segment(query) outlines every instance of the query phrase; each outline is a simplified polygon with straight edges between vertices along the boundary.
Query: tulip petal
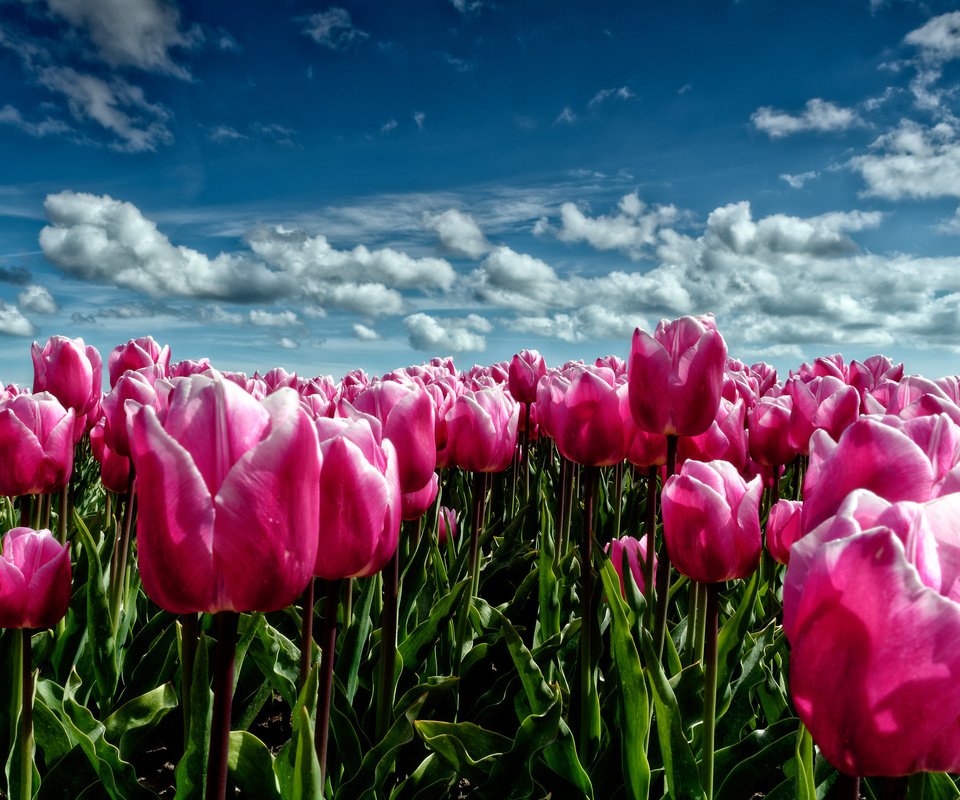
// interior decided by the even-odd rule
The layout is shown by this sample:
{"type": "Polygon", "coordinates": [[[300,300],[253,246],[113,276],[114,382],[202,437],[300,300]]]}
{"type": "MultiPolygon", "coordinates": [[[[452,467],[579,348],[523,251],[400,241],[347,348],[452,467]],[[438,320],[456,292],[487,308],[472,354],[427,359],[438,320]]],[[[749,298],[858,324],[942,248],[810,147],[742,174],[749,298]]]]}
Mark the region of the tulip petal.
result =
{"type": "Polygon", "coordinates": [[[164,431],[153,408],[143,406],[130,422],[131,453],[136,468],[138,485],[150,487],[140,493],[137,529],[137,553],[144,589],[153,601],[170,613],[191,613],[209,610],[216,593],[217,579],[213,558],[214,504],[203,478],[186,449],[164,431]]]}

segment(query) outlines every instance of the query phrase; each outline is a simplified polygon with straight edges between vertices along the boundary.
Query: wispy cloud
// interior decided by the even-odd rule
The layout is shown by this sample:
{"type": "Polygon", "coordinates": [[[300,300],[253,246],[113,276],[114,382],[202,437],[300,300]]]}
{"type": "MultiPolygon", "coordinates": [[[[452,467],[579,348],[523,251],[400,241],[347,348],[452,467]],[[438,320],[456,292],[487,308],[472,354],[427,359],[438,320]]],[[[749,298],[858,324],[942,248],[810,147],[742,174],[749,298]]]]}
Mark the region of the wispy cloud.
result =
{"type": "Polygon", "coordinates": [[[369,38],[369,34],[355,26],[352,21],[349,11],[340,7],[332,7],[324,11],[313,14],[307,20],[302,32],[311,38],[318,44],[333,50],[343,50],[361,43],[369,38]]]}
{"type": "Polygon", "coordinates": [[[779,176],[781,180],[785,181],[791,188],[797,189],[801,189],[806,183],[819,177],[820,173],[815,170],[794,174],[783,173],[779,176]]]}
{"type": "Polygon", "coordinates": [[[865,124],[854,109],[842,107],[820,98],[815,98],[808,101],[803,112],[795,115],[766,106],[757,109],[751,117],[751,121],[757,129],[766,133],[772,138],[780,138],[803,132],[827,132],[842,131],[865,124]]]}
{"type": "Polygon", "coordinates": [[[603,104],[608,100],[613,99],[627,100],[635,96],[626,85],[618,88],[609,88],[598,91],[588,103],[588,108],[593,109],[603,104]]]}
{"type": "Polygon", "coordinates": [[[53,135],[62,135],[72,132],[71,127],[62,121],[49,117],[37,122],[32,122],[24,118],[18,109],[8,104],[0,108],[0,124],[9,125],[17,128],[30,136],[41,138],[53,135]]]}
{"type": "Polygon", "coordinates": [[[574,124],[578,118],[570,106],[565,106],[553,122],[554,126],[564,124],[574,124]]]}

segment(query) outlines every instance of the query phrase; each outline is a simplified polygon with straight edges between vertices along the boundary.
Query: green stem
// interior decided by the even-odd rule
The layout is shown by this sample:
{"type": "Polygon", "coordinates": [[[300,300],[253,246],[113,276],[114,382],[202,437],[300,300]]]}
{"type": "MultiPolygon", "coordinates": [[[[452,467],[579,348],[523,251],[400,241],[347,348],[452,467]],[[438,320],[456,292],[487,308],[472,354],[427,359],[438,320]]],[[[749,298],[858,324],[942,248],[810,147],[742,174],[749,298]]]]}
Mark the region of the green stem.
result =
{"type": "Polygon", "coordinates": [[[704,650],[705,674],[703,728],[703,745],[701,765],[701,777],[707,800],[713,800],[714,754],[718,659],[717,647],[718,631],[718,606],[720,583],[711,583],[706,585],[706,633],[704,650]]]}
{"type": "Polygon", "coordinates": [[[470,567],[472,579],[471,600],[476,597],[479,587],[479,542],[484,516],[484,504],[486,489],[486,473],[474,472],[472,507],[472,518],[470,552],[470,567]]]}
{"type": "MultiPolygon", "coordinates": [[[[657,649],[658,655],[662,656],[665,638],[670,584],[670,558],[665,538],[658,563],[657,586],[657,601],[654,634],[654,639],[657,649]]],[[[666,467],[667,479],[675,473],[678,439],[677,435],[667,435],[667,462],[666,467]]]]}
{"type": "Polygon", "coordinates": [[[646,606],[647,628],[652,631],[654,616],[654,558],[656,550],[656,530],[658,487],[658,469],[655,465],[647,468],[647,489],[644,527],[647,539],[647,547],[644,568],[644,576],[645,582],[644,591],[646,606]]]}
{"type": "Polygon", "coordinates": [[[68,526],[67,525],[68,517],[69,495],[70,490],[68,483],[61,491],[59,496],[58,519],[58,539],[61,544],[66,543],[68,526]]]}
{"type": "Polygon", "coordinates": [[[395,552],[383,571],[383,605],[381,631],[381,684],[377,699],[376,728],[376,741],[381,741],[392,723],[392,714],[395,692],[394,676],[397,652],[399,575],[399,552],[395,552]]]}
{"type": "Polygon", "coordinates": [[[689,665],[696,662],[696,639],[701,627],[700,623],[703,615],[700,599],[700,584],[692,581],[689,586],[689,595],[687,621],[687,626],[684,639],[684,665],[689,665]]]}
{"type": "Polygon", "coordinates": [[[706,627],[707,621],[707,595],[708,593],[706,584],[695,583],[698,592],[697,609],[698,613],[695,625],[694,662],[703,661],[704,657],[706,627]]]}
{"type": "Polygon", "coordinates": [[[227,789],[229,740],[230,733],[236,646],[239,614],[231,611],[221,611],[216,613],[217,638],[213,687],[214,698],[209,745],[206,800],[225,800],[227,789]]]}
{"type": "Polygon", "coordinates": [[[580,742],[581,749],[580,760],[585,764],[591,760],[599,737],[599,723],[593,660],[593,631],[595,620],[595,611],[593,601],[593,570],[594,510],[600,472],[599,467],[587,466],[584,471],[584,527],[581,542],[581,622],[580,645],[580,689],[581,693],[580,742]]]}
{"type": "Polygon", "coordinates": [[[559,456],[560,460],[560,488],[559,507],[556,520],[555,533],[555,563],[562,561],[567,500],[570,492],[571,472],[571,465],[563,456],[559,456]]]}
{"type": "Polygon", "coordinates": [[[524,502],[528,503],[530,499],[530,466],[529,459],[530,437],[530,403],[524,403],[524,428],[522,442],[522,455],[524,474],[524,502]]]}
{"type": "Polygon", "coordinates": [[[189,740],[192,680],[198,636],[198,617],[196,613],[188,613],[181,616],[181,695],[184,737],[183,744],[185,751],[189,740]]]}
{"type": "Polygon", "coordinates": [[[340,584],[339,580],[326,581],[326,593],[321,640],[321,659],[319,692],[316,719],[315,740],[321,775],[321,786],[324,786],[327,772],[327,756],[329,736],[329,724],[333,692],[334,656],[337,633],[337,614],[340,584]]]}
{"type": "Polygon", "coordinates": [[[315,578],[311,578],[303,594],[302,604],[301,625],[300,660],[300,667],[298,687],[301,691],[306,682],[312,664],[313,630],[313,624],[315,600],[315,578]]]}
{"type": "Polygon", "coordinates": [[[115,632],[119,625],[119,615],[122,606],[130,539],[132,528],[136,489],[134,471],[131,465],[129,473],[128,486],[122,526],[118,540],[115,545],[111,567],[112,609],[113,625],[115,632]]]}
{"type": "Polygon", "coordinates": [[[31,630],[22,627],[19,631],[22,658],[21,667],[22,687],[21,694],[22,702],[20,718],[20,765],[21,769],[20,784],[20,800],[31,800],[33,793],[33,762],[34,744],[33,721],[33,677],[31,643],[31,630]]]}

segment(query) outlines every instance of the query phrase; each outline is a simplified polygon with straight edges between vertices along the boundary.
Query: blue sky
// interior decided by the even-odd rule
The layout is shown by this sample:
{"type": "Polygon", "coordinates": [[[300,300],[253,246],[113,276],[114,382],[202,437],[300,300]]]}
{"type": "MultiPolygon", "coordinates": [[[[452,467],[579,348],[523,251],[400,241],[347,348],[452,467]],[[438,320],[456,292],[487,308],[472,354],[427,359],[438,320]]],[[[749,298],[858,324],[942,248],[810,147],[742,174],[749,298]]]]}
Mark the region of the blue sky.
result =
{"type": "Polygon", "coordinates": [[[451,353],[463,367],[508,358],[521,347],[537,348],[553,363],[611,353],[626,356],[633,327],[652,328],[660,318],[714,311],[733,355],[787,367],[836,350],[851,358],[883,352],[930,376],[956,373],[960,338],[960,15],[956,2],[751,0],[652,4],[441,0],[395,4],[379,2],[176,3],[159,0],[0,0],[0,380],[30,381],[29,343],[62,332],[102,349],[146,333],[171,346],[175,359],[208,356],[220,367],[251,372],[280,365],[308,376],[362,367],[373,373],[451,353]]]}

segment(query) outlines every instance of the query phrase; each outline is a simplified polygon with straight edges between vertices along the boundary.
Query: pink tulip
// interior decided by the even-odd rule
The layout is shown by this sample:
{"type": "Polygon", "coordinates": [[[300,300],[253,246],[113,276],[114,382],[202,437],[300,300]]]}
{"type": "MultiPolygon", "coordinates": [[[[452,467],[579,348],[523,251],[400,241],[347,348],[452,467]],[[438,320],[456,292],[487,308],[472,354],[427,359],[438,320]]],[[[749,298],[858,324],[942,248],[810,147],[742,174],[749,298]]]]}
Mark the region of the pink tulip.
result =
{"type": "MultiPolygon", "coordinates": [[[[282,368],[278,367],[268,371],[262,379],[267,388],[267,394],[271,393],[280,388],[298,388],[298,381],[296,373],[289,373],[282,368]]],[[[255,372],[255,378],[259,376],[255,372]]]]}
{"type": "Polygon", "coordinates": [[[838,353],[830,356],[816,358],[812,366],[804,362],[797,371],[790,371],[790,378],[797,378],[802,382],[808,382],[819,377],[832,377],[847,383],[848,369],[844,364],[842,356],[838,353]]]}
{"type": "Polygon", "coordinates": [[[797,449],[790,444],[789,435],[793,403],[790,395],[782,395],[778,397],[762,397],[747,416],[749,455],[760,465],[770,467],[784,465],[792,462],[797,455],[797,449]]]}
{"type": "MultiPolygon", "coordinates": [[[[618,575],[622,593],[626,596],[623,567],[624,553],[626,555],[630,572],[641,595],[645,592],[645,583],[644,572],[647,550],[647,538],[645,534],[639,540],[630,536],[623,536],[608,543],[605,549],[618,575]]],[[[653,573],[656,574],[657,568],[657,559],[654,553],[654,566],[653,573]]]]}
{"type": "Polygon", "coordinates": [[[709,317],[708,323],[693,317],[684,317],[672,322],[661,321],[652,337],[638,328],[634,334],[628,368],[630,409],[640,430],[669,435],[693,436],[705,432],[714,420],[719,406],[727,351],[726,344],[709,317]]]}
{"type": "Polygon", "coordinates": [[[825,430],[835,441],[843,431],[859,417],[860,398],[855,389],[838,378],[830,376],[816,376],[805,382],[796,377],[787,380],[783,392],[792,398],[790,429],[788,437],[790,445],[800,453],[808,453],[810,437],[815,430],[825,430]]]}
{"type": "Polygon", "coordinates": [[[766,542],[767,548],[773,558],[781,564],[789,564],[790,558],[790,547],[802,536],[801,520],[802,502],[785,499],[781,499],[770,509],[766,527],[766,542]]]}
{"type": "Polygon", "coordinates": [[[11,496],[59,491],[68,483],[72,472],[74,449],[75,413],[73,409],[66,410],[54,396],[45,392],[34,394],[20,394],[0,403],[0,495],[11,496]]]}
{"type": "Polygon", "coordinates": [[[137,535],[140,571],[145,591],[159,606],[173,613],[276,610],[293,603],[312,575],[317,551],[319,515],[317,486],[321,469],[315,429],[292,390],[280,390],[261,402],[214,373],[175,380],[163,423],[153,407],[144,405],[130,419],[131,457],[136,470],[139,504],[137,535]]]}
{"type": "Polygon", "coordinates": [[[625,432],[620,417],[620,395],[626,394],[626,386],[619,394],[613,371],[604,367],[574,365],[558,373],[551,373],[541,380],[536,403],[542,416],[550,420],[550,434],[555,440],[559,451],[568,460],[589,466],[605,466],[623,462],[626,452],[625,432]]]}
{"type": "Polygon", "coordinates": [[[438,466],[456,466],[462,469],[478,472],[502,472],[511,464],[516,446],[519,411],[519,406],[513,398],[500,389],[487,388],[474,391],[467,391],[457,397],[444,418],[447,441],[445,449],[438,454],[438,466]]]}
{"type": "Polygon", "coordinates": [[[34,366],[34,393],[48,391],[66,408],[74,410],[78,419],[95,411],[101,396],[102,361],[95,347],[85,345],[82,339],[72,339],[62,336],[52,336],[42,348],[34,341],[31,352],[34,366]]]}
{"type": "Polygon", "coordinates": [[[23,526],[11,530],[4,536],[0,558],[0,628],[44,629],[54,627],[65,615],[68,609],[71,591],[71,565],[68,545],[61,545],[49,530],[34,530],[23,526]]]}
{"type": "Polygon", "coordinates": [[[439,516],[438,541],[441,546],[445,544],[449,538],[455,539],[457,535],[457,524],[456,511],[452,508],[441,506],[439,516]]]}
{"type": "Polygon", "coordinates": [[[384,437],[391,440],[397,452],[401,491],[406,494],[423,490],[432,479],[436,465],[435,426],[435,408],[430,397],[420,383],[412,382],[401,383],[393,380],[373,382],[355,396],[352,405],[359,411],[377,418],[381,424],[384,437]]]}
{"type": "Polygon", "coordinates": [[[161,347],[152,337],[149,336],[130,340],[125,344],[119,345],[112,350],[108,358],[108,370],[111,389],[115,386],[120,377],[128,370],[137,370],[154,367],[156,377],[168,377],[170,370],[170,347],[165,345],[161,347]]]}
{"type": "Polygon", "coordinates": [[[519,354],[515,355],[510,363],[509,370],[508,385],[511,395],[519,402],[529,404],[535,402],[537,393],[537,385],[540,379],[546,372],[546,364],[544,358],[535,350],[522,350],[519,354]]]}
{"type": "Polygon", "coordinates": [[[632,464],[639,467],[662,466],[666,464],[667,452],[666,438],[663,434],[650,433],[640,430],[637,426],[630,411],[628,392],[624,392],[622,388],[618,391],[620,420],[623,429],[625,445],[625,459],[632,464]]]}
{"type": "Polygon", "coordinates": [[[737,396],[735,403],[721,397],[717,417],[706,431],[695,436],[683,437],[679,440],[677,452],[677,463],[681,464],[688,459],[702,461],[725,460],[742,472],[747,463],[747,439],[744,419],[746,411],[744,400],[737,396]]]}
{"type": "Polygon", "coordinates": [[[809,466],[804,479],[802,528],[805,534],[835,514],[846,497],[857,488],[867,489],[891,502],[906,500],[923,502],[939,495],[960,490],[960,428],[945,415],[903,421],[894,417],[866,417],[859,419],[845,431],[836,443],[824,432],[817,431],[811,439],[809,466]]]}
{"type": "Polygon", "coordinates": [[[901,776],[923,771],[960,772],[960,625],[960,495],[953,494],[922,504],[903,502],[891,503],[861,490],[849,496],[838,513],[794,545],[784,584],[784,629],[790,645],[790,689],[799,715],[826,759],[847,774],[901,776]]]}
{"type": "Polygon", "coordinates": [[[750,366],[750,370],[753,375],[758,381],[758,389],[760,396],[764,396],[773,389],[777,383],[777,371],[773,366],[763,362],[759,362],[750,366]]]}
{"type": "Polygon", "coordinates": [[[420,519],[432,506],[436,498],[439,488],[439,478],[437,473],[431,473],[431,477],[421,490],[401,494],[401,520],[406,521],[414,521],[420,519]]]}
{"type": "Polygon", "coordinates": [[[104,396],[101,406],[104,425],[103,432],[105,445],[116,454],[126,457],[131,453],[128,437],[128,419],[140,406],[149,405],[158,408],[157,392],[155,386],[157,379],[156,371],[148,367],[138,371],[128,371],[119,376],[112,390],[104,396]]]}
{"type": "Polygon", "coordinates": [[[130,462],[129,457],[119,455],[109,448],[104,441],[104,420],[102,419],[92,428],[89,435],[92,453],[100,465],[101,481],[107,490],[117,494],[125,493],[128,489],[130,462]]]}
{"type": "Polygon", "coordinates": [[[671,560],[681,573],[699,582],[711,583],[747,577],[758,567],[761,551],[761,538],[759,520],[759,505],[762,492],[761,480],[758,476],[746,484],[735,467],[724,461],[700,462],[687,460],[678,473],[668,479],[662,490],[662,510],[665,540],[671,560]]]}
{"type": "Polygon", "coordinates": [[[188,377],[192,375],[207,372],[213,368],[207,358],[203,358],[198,360],[192,360],[188,359],[172,364],[169,369],[169,377],[188,377]]]}
{"type": "Polygon", "coordinates": [[[396,451],[389,439],[380,440],[380,435],[367,420],[318,419],[316,423],[323,462],[319,478],[320,512],[319,545],[313,570],[315,576],[327,579],[368,576],[380,571],[394,554],[399,540],[401,501],[396,451]]]}

